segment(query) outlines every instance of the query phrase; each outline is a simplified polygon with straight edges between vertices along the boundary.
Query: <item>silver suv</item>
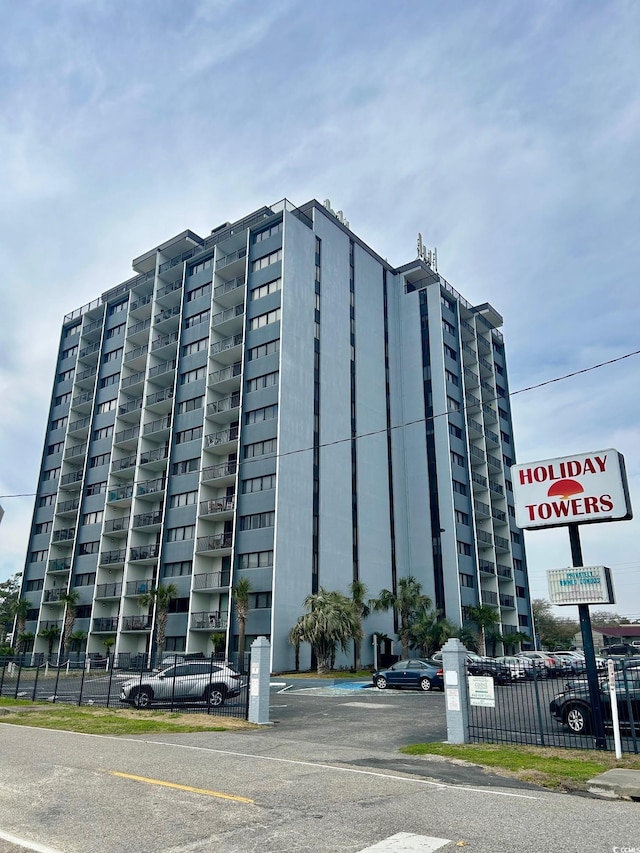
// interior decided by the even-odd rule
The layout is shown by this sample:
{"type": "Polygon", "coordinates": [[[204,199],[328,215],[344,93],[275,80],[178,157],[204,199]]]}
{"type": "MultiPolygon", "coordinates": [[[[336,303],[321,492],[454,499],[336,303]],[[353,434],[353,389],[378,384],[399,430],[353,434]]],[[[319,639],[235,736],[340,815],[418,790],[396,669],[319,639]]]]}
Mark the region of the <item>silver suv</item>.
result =
{"type": "Polygon", "coordinates": [[[226,665],[204,661],[200,662],[181,663],[158,672],[125,681],[121,688],[120,701],[141,708],[149,707],[152,702],[161,703],[179,701],[204,702],[212,706],[220,706],[229,698],[237,697],[246,683],[240,674],[226,665]]]}

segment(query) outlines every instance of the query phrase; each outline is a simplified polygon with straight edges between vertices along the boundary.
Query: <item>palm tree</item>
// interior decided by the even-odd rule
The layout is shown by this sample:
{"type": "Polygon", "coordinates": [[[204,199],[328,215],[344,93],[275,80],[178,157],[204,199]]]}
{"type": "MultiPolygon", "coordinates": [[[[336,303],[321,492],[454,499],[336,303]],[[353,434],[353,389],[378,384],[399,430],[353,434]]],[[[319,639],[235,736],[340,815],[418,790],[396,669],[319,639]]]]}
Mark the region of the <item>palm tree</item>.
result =
{"type": "Polygon", "coordinates": [[[252,588],[249,578],[241,578],[237,583],[233,590],[233,601],[234,601],[239,630],[238,647],[238,665],[243,671],[244,667],[245,638],[246,623],[248,615],[250,600],[250,595],[252,588]]]}
{"type": "Polygon", "coordinates": [[[156,659],[160,660],[164,647],[169,606],[172,599],[177,596],[178,590],[174,583],[165,586],[160,584],[156,587],[152,587],[146,592],[141,595],[138,600],[141,607],[155,610],[156,640],[156,659]]]}
{"type": "Polygon", "coordinates": [[[16,624],[14,634],[14,643],[17,655],[21,653],[24,645],[23,638],[25,634],[26,616],[31,607],[30,600],[23,598],[19,598],[12,602],[10,606],[10,614],[16,619],[16,624]]]}
{"type": "Polygon", "coordinates": [[[424,609],[410,628],[410,634],[412,642],[421,652],[425,657],[430,658],[434,652],[439,650],[446,641],[452,637],[458,635],[460,629],[447,619],[442,617],[438,611],[424,609]]]}
{"type": "Polygon", "coordinates": [[[114,637],[108,637],[103,640],[102,644],[105,646],[106,650],[107,663],[107,667],[109,666],[110,654],[111,648],[115,645],[116,641],[114,637]]]}
{"type": "Polygon", "coordinates": [[[213,650],[213,655],[216,655],[219,647],[224,644],[225,638],[225,634],[222,632],[213,632],[210,636],[210,641],[212,642],[213,650]]]}
{"type": "Polygon", "coordinates": [[[321,674],[327,671],[338,646],[346,652],[348,641],[359,640],[362,634],[359,618],[352,599],[337,591],[328,591],[320,587],[317,593],[308,595],[303,604],[309,611],[298,619],[289,634],[291,638],[310,643],[317,660],[317,673],[321,674]]]}
{"type": "Polygon", "coordinates": [[[295,671],[298,672],[300,668],[300,646],[303,639],[301,626],[298,621],[290,630],[288,636],[289,642],[294,646],[295,652],[295,671]]]}
{"type": "Polygon", "coordinates": [[[77,630],[79,631],[72,632],[69,638],[69,643],[70,647],[74,647],[74,651],[80,652],[82,644],[87,637],[87,633],[81,630],[77,630]]]}
{"type": "Polygon", "coordinates": [[[71,590],[66,593],[59,596],[59,602],[66,605],[63,633],[63,641],[62,652],[68,654],[75,619],[76,605],[79,598],[79,594],[76,590],[71,590]]]}
{"type": "Polygon", "coordinates": [[[399,579],[396,592],[386,589],[381,590],[378,598],[370,602],[375,611],[384,611],[393,610],[398,614],[399,628],[397,634],[402,646],[402,654],[405,659],[409,657],[409,647],[411,638],[410,631],[411,626],[419,617],[420,613],[426,609],[431,608],[432,602],[430,598],[422,593],[422,587],[415,577],[410,576],[399,579]]]}
{"type": "Polygon", "coordinates": [[[480,604],[476,606],[469,606],[467,609],[467,619],[478,627],[478,653],[482,656],[486,656],[486,639],[490,628],[492,637],[495,643],[496,630],[499,631],[500,619],[500,614],[497,609],[489,605],[480,604]]]}
{"type": "Polygon", "coordinates": [[[353,642],[354,650],[354,668],[356,672],[359,671],[361,662],[361,638],[363,634],[362,627],[362,621],[370,615],[370,606],[365,601],[368,592],[367,588],[361,581],[354,579],[350,585],[351,597],[360,627],[360,637],[354,638],[353,642]]]}
{"type": "Polygon", "coordinates": [[[60,628],[56,625],[51,625],[40,630],[39,636],[48,641],[48,655],[47,660],[50,661],[52,655],[54,642],[59,639],[61,633],[60,628]]]}
{"type": "Polygon", "coordinates": [[[506,634],[503,637],[503,642],[505,646],[505,651],[512,654],[517,652],[519,646],[523,643],[527,643],[531,641],[531,637],[527,634],[520,631],[506,634]]]}

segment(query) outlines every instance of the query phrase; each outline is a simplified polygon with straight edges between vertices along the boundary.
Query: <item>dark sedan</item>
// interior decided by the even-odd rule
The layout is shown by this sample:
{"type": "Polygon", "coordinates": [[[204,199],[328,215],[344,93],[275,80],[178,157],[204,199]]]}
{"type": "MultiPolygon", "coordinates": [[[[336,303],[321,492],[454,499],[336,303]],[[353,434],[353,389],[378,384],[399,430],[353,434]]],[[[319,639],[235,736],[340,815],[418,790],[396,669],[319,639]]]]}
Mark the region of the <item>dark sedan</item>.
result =
{"type": "MultiPolygon", "coordinates": [[[[550,703],[550,714],[576,735],[590,735],[593,728],[593,721],[587,681],[583,679],[567,683],[565,690],[555,696],[550,703]]],[[[635,726],[640,725],[640,671],[629,668],[626,676],[621,672],[616,673],[616,690],[618,702],[618,714],[621,728],[630,728],[632,721],[635,726]]],[[[606,727],[610,727],[612,723],[611,698],[608,681],[601,681],[600,686],[600,696],[603,720],[606,727]]]]}
{"type": "Polygon", "coordinates": [[[426,692],[436,689],[444,690],[442,663],[433,660],[415,658],[397,662],[387,669],[377,671],[373,675],[373,685],[380,689],[393,688],[405,688],[416,689],[426,692]]]}

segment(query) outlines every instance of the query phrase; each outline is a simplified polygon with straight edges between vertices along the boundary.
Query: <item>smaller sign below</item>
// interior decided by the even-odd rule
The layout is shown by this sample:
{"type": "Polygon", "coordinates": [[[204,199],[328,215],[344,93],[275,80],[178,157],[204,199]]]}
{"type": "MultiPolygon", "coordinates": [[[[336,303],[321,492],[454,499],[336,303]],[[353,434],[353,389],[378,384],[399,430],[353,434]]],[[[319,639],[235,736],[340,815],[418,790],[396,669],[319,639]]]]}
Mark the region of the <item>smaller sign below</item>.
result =
{"type": "Polygon", "coordinates": [[[447,710],[454,711],[460,711],[460,696],[458,688],[446,687],[446,702],[447,710]]]}
{"type": "Polygon", "coordinates": [[[560,569],[547,570],[547,578],[550,602],[555,605],[604,604],[615,604],[614,593],[610,567],[602,566],[585,566],[560,569]]]}
{"type": "Polygon", "coordinates": [[[484,676],[468,676],[470,705],[474,706],[489,707],[495,707],[495,698],[494,681],[492,677],[484,676]]]}

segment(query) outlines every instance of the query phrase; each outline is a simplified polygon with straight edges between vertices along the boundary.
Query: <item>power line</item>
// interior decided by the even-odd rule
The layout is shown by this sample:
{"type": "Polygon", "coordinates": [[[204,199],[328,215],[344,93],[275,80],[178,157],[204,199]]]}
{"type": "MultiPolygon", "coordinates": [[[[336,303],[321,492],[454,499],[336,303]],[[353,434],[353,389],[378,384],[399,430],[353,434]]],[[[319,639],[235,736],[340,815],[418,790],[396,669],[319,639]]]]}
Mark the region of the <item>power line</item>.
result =
{"type": "MultiPolygon", "coordinates": [[[[460,409],[450,410],[400,424],[347,437],[320,444],[320,449],[338,445],[356,440],[381,434],[434,420],[441,417],[446,417],[458,411],[479,408],[477,403],[465,403],[460,405],[460,409]]],[[[534,390],[590,372],[640,354],[640,349],[606,361],[556,377],[498,396],[489,399],[491,403],[534,390]]],[[[265,454],[259,458],[266,459],[281,458],[301,453],[314,451],[313,445],[280,453],[265,454]]],[[[0,495],[0,499],[37,496],[37,493],[14,494],[0,495]]],[[[251,459],[238,460],[238,465],[247,464],[251,459]]],[[[201,468],[189,473],[201,473],[205,469],[201,468]]],[[[137,485],[148,481],[133,482],[129,485],[137,485]]],[[[487,401],[479,401],[481,405],[487,401]]]]}

